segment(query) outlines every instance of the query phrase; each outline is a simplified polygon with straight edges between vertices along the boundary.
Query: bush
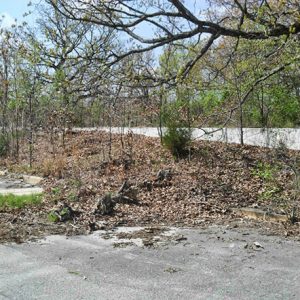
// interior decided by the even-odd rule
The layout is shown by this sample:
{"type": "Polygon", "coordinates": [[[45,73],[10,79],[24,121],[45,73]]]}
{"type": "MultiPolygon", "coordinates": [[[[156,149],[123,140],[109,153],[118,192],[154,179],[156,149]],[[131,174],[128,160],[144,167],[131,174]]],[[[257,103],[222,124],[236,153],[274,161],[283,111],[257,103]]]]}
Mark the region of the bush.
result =
{"type": "Polygon", "coordinates": [[[161,109],[161,124],[167,128],[165,132],[162,135],[162,144],[171,152],[173,156],[179,159],[184,157],[189,154],[189,148],[192,136],[191,122],[190,115],[190,102],[186,99],[177,99],[174,101],[168,102],[163,105],[161,109]]]}
{"type": "Polygon", "coordinates": [[[186,156],[189,152],[189,148],[191,140],[192,134],[192,130],[189,128],[178,128],[174,126],[170,126],[172,127],[168,127],[162,138],[163,145],[171,152],[174,157],[181,158],[186,156]]]}
{"type": "Polygon", "coordinates": [[[8,152],[9,148],[9,143],[8,139],[4,134],[0,134],[0,157],[6,156],[8,152]]]}
{"type": "Polygon", "coordinates": [[[65,170],[67,166],[67,159],[66,155],[62,154],[60,154],[53,158],[45,158],[42,163],[40,169],[40,170],[45,177],[51,176],[59,178],[59,179],[64,177],[65,170]]]}

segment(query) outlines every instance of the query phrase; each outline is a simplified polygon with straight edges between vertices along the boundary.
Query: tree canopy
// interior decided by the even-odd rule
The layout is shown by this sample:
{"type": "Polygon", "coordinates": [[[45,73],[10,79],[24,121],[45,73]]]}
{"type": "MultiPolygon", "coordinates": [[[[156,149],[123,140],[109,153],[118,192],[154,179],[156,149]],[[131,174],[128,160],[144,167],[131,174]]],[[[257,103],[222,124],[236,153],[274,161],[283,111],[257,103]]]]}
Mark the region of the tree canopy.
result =
{"type": "Polygon", "coordinates": [[[51,133],[51,139],[56,130],[64,134],[65,128],[71,126],[161,126],[186,127],[225,126],[278,127],[299,125],[300,99],[300,4],[298,0],[208,0],[204,1],[156,0],[43,0],[34,5],[37,18],[33,25],[23,24],[1,29],[0,52],[0,153],[9,148],[17,152],[21,128],[22,135],[26,137],[32,147],[34,136],[33,132],[41,128],[51,133]]]}
{"type": "Polygon", "coordinates": [[[110,53],[115,62],[129,55],[155,49],[173,43],[184,43],[187,39],[195,45],[205,38],[206,41],[195,55],[185,64],[185,71],[190,70],[195,64],[213,45],[221,37],[231,37],[236,39],[259,40],[277,39],[282,37],[299,39],[300,25],[300,3],[296,0],[218,0],[196,1],[164,0],[114,0],[110,1],[56,0],[47,0],[62,14],[71,19],[112,28],[118,32],[122,32],[131,39],[129,47],[120,53],[110,53]]]}

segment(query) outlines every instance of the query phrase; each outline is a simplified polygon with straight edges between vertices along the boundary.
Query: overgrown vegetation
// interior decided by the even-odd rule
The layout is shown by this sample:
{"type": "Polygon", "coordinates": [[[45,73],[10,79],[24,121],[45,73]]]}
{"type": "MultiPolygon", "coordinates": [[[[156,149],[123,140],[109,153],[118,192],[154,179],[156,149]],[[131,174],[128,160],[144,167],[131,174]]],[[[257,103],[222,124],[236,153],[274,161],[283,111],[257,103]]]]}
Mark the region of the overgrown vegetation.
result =
{"type": "MultiPolygon", "coordinates": [[[[118,203],[114,218],[121,222],[126,214],[144,221],[148,212],[154,220],[167,220],[174,224],[183,220],[187,224],[194,222],[196,217],[225,216],[231,207],[256,204],[286,210],[295,221],[299,202],[300,170],[298,161],[293,162],[287,149],[280,159],[262,149],[192,142],[192,127],[238,127],[240,131],[240,144],[243,145],[243,127],[297,127],[300,123],[300,94],[299,1],[251,1],[208,1],[205,8],[197,0],[192,8],[187,1],[116,1],[80,1],[46,0],[35,3],[33,9],[36,18],[34,26],[23,23],[0,29],[0,163],[8,168],[43,175],[48,181],[47,205],[52,206],[66,201],[82,210],[82,216],[76,215],[73,220],[94,228],[95,219],[91,207],[96,197],[114,191],[131,176],[142,193],[144,207],[122,207],[123,203],[118,203]],[[153,126],[166,129],[160,141],[168,151],[150,139],[141,139],[123,130],[127,126],[153,126]],[[77,133],[73,127],[108,127],[109,133],[77,133]],[[119,135],[114,136],[112,129],[119,125],[119,135]],[[253,157],[248,162],[242,155],[253,157]]],[[[32,204],[39,199],[18,199],[7,196],[2,202],[4,206],[32,204]]],[[[52,222],[66,218],[65,210],[48,216],[52,222]]],[[[47,216],[53,207],[48,207],[47,216]]]]}
{"type": "MultiPolygon", "coordinates": [[[[45,0],[33,7],[36,22],[35,27],[20,23],[9,28],[1,28],[0,55],[0,116],[0,156],[9,155],[18,160],[21,142],[28,147],[28,164],[32,167],[37,130],[43,131],[48,137],[53,146],[53,160],[44,163],[45,176],[61,171],[54,164],[58,159],[56,141],[64,143],[67,129],[74,126],[165,126],[170,128],[165,142],[175,156],[185,154],[189,132],[178,128],[219,126],[258,127],[294,127],[299,125],[300,100],[299,63],[299,27],[291,21],[297,19],[297,2],[273,1],[271,5],[264,1],[259,7],[252,1],[247,2],[247,22],[242,21],[246,15],[238,1],[210,1],[208,9],[215,19],[209,21],[219,27],[219,31],[212,27],[208,34],[195,20],[200,16],[189,19],[182,10],[186,4],[182,3],[180,8],[172,2],[163,0],[156,5],[150,1],[145,2],[140,13],[136,15],[138,2],[132,2],[127,6],[121,3],[117,13],[111,1],[104,7],[101,1],[94,6],[87,2],[80,12],[72,2],[45,0]],[[149,22],[154,26],[164,23],[158,30],[167,29],[161,33],[161,41],[148,39],[149,48],[143,48],[144,43],[124,25],[128,21],[128,11],[133,11],[129,19],[135,20],[137,27],[149,22]],[[178,124],[170,124],[163,118],[167,110],[172,111],[172,119],[178,124]],[[99,12],[106,11],[112,18],[103,23],[99,12]],[[190,35],[183,37],[178,30],[182,26],[190,35]],[[227,26],[234,28],[235,35],[228,35],[227,26]],[[166,18],[163,11],[174,15],[174,19],[166,18]],[[146,14],[147,10],[158,12],[151,17],[146,14]],[[150,51],[157,47],[161,48],[155,55],[150,51]],[[136,50],[135,39],[139,40],[140,48],[136,50]],[[253,16],[257,15],[265,16],[261,19],[253,16]],[[120,19],[114,21],[116,14],[120,19]],[[252,31],[257,33],[250,37],[252,31]]],[[[143,35],[144,27],[138,32],[143,35]]],[[[196,13],[198,3],[194,8],[196,13]]]]}

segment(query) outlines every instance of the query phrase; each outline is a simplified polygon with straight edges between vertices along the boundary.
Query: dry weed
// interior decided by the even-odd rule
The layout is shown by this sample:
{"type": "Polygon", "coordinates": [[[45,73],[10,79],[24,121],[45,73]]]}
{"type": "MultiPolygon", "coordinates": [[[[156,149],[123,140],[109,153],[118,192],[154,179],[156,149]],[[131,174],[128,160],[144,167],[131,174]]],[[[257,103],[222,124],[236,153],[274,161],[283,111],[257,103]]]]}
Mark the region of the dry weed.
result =
{"type": "Polygon", "coordinates": [[[46,177],[51,176],[59,178],[63,178],[67,165],[67,159],[66,155],[62,154],[60,154],[50,158],[46,158],[42,161],[41,168],[41,173],[46,177]]]}

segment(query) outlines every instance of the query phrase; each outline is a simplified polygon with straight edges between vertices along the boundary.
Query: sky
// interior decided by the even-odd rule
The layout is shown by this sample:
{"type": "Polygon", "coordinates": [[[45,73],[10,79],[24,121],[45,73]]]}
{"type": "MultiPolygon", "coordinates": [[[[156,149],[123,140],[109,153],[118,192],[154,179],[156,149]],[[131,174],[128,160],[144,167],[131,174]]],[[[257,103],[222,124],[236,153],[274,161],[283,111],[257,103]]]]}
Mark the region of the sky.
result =
{"type": "Polygon", "coordinates": [[[13,21],[17,18],[18,22],[22,22],[24,20],[23,15],[25,13],[29,11],[29,7],[27,5],[29,1],[30,0],[0,0],[0,17],[4,16],[4,19],[2,23],[2,26],[7,27],[11,25],[16,21],[13,21]]]}
{"type": "MultiPolygon", "coordinates": [[[[14,19],[17,19],[20,23],[24,20],[23,15],[31,9],[27,5],[30,0],[0,0],[0,17],[4,16],[4,19],[2,23],[2,26],[7,27],[15,23],[14,19]]],[[[197,2],[198,1],[192,0],[186,0],[185,5],[186,3],[188,7],[193,10],[193,8],[197,2]]],[[[205,6],[205,0],[200,0],[200,2],[195,6],[199,5],[199,7],[205,6]]],[[[28,17],[24,19],[29,22],[33,19],[33,18],[28,17]]],[[[31,2],[37,2],[41,0],[39,0],[31,0],[31,2]]]]}

